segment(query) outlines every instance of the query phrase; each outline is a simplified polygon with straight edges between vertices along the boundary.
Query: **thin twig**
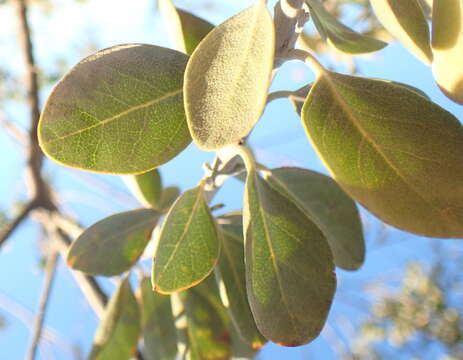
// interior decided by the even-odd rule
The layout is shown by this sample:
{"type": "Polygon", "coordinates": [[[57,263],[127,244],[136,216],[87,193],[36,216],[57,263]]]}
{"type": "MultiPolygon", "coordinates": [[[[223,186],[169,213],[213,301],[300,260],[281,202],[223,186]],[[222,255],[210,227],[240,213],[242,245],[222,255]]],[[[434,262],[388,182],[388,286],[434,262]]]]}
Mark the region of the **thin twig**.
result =
{"type": "Polygon", "coordinates": [[[24,147],[27,146],[27,133],[12,122],[8,120],[7,119],[4,115],[0,114],[0,124],[9,135],[20,145],[24,147]]]}
{"type": "Polygon", "coordinates": [[[26,355],[26,360],[34,360],[36,357],[37,351],[41,336],[45,318],[47,307],[49,303],[50,296],[56,272],[57,267],[58,253],[56,250],[52,250],[48,256],[46,265],[45,278],[44,284],[42,292],[39,303],[37,314],[34,323],[33,328],[32,339],[26,355]]]}
{"type": "Polygon", "coordinates": [[[0,229],[0,248],[2,247],[5,242],[14,232],[28,216],[31,211],[37,206],[34,202],[31,202],[25,206],[22,210],[12,221],[5,225],[0,229]]]}

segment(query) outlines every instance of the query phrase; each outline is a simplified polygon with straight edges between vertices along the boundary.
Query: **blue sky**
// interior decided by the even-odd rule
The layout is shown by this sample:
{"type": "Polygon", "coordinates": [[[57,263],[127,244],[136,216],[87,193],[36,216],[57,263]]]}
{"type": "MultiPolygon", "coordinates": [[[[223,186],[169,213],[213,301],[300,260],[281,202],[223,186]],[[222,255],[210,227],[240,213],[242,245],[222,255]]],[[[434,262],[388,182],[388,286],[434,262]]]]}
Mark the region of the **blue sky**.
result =
{"type": "MultiPolygon", "coordinates": [[[[41,66],[52,71],[56,65],[55,58],[64,58],[72,65],[81,59],[94,44],[99,48],[130,42],[141,42],[167,46],[167,36],[160,18],[155,12],[154,1],[142,0],[129,2],[120,0],[104,1],[90,0],[86,3],[55,0],[59,10],[46,17],[41,10],[32,13],[37,58],[41,66]]],[[[388,244],[380,249],[375,240],[384,227],[363,211],[367,233],[368,250],[366,265],[359,271],[352,274],[338,269],[339,281],[338,291],[328,324],[320,338],[308,346],[294,349],[285,349],[272,345],[265,348],[259,357],[263,359],[337,359],[334,343],[342,347],[345,340],[355,334],[355,326],[364,314],[350,303],[363,304],[372,296],[362,291],[363,282],[381,275],[385,282],[398,276],[404,264],[415,259],[425,260],[430,254],[432,241],[387,228],[388,244]]],[[[0,312],[7,317],[8,329],[0,335],[1,359],[12,360],[23,358],[29,339],[30,318],[35,310],[42,283],[42,274],[39,268],[38,228],[29,220],[15,234],[0,254],[0,312]]],[[[70,350],[73,343],[81,345],[85,354],[89,349],[97,321],[82,296],[65,265],[61,262],[46,321],[48,338],[55,339],[51,342],[45,341],[41,348],[40,359],[71,359],[70,350]]],[[[326,172],[304,135],[300,122],[291,105],[285,100],[276,100],[269,105],[249,141],[259,160],[270,167],[293,165],[326,172]]],[[[127,193],[121,180],[115,176],[96,175],[62,167],[48,162],[46,168],[46,174],[62,193],[63,206],[88,225],[105,216],[137,206],[127,193]]],[[[459,119],[463,119],[463,108],[452,103],[442,95],[434,83],[430,69],[417,61],[399,45],[394,44],[371,56],[359,58],[361,71],[366,76],[383,78],[404,82],[421,88],[436,102],[455,114],[459,119]]],[[[0,152],[2,159],[0,166],[0,209],[9,209],[14,202],[25,199],[22,177],[23,158],[22,149],[0,131],[0,152]]],[[[195,185],[202,176],[201,162],[212,160],[213,154],[202,152],[193,145],[161,169],[164,183],[187,189],[195,185]]],[[[0,10],[0,55],[0,66],[20,72],[15,36],[15,19],[4,5],[0,10]]],[[[197,13],[216,25],[253,2],[250,0],[232,0],[213,7],[201,6],[202,1],[175,1],[179,7],[195,9],[197,13]]],[[[302,63],[292,62],[284,65],[275,79],[271,89],[295,89],[313,80],[310,70],[302,63]]],[[[217,196],[216,203],[224,202],[229,210],[241,208],[242,186],[237,180],[230,180],[217,196]]],[[[4,105],[3,110],[26,126],[26,110],[11,102],[4,105]]],[[[113,285],[107,281],[104,288],[111,290],[113,285]]],[[[42,91],[43,101],[50,89],[42,91]]],[[[456,242],[448,240],[449,245],[456,242]]]]}

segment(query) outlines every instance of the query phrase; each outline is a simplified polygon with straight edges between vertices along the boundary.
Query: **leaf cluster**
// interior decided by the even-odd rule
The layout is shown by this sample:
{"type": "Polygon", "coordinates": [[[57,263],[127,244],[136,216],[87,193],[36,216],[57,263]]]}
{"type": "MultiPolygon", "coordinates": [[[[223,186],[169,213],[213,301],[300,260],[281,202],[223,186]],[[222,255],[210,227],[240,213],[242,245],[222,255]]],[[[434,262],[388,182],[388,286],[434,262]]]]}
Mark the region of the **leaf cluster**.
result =
{"type": "MultiPolygon", "coordinates": [[[[140,258],[152,236],[156,244],[151,280],[141,279],[139,294],[135,297],[126,276],[114,294],[95,338],[91,359],[127,359],[135,350],[139,338],[143,335],[147,359],[174,359],[177,353],[191,359],[226,359],[239,356],[248,358],[268,340],[288,347],[306,344],[318,336],[327,318],[336,287],[335,266],[348,270],[358,270],[365,258],[365,245],[356,201],[390,225],[412,233],[439,238],[463,238],[463,127],[453,115],[431,101],[421,90],[395,82],[340,74],[324,68],[311,53],[298,49],[275,50],[275,26],[265,1],[261,0],[216,27],[190,13],[175,8],[170,0],[161,0],[158,4],[172,35],[175,50],[147,44],[126,44],[104,49],[82,60],[64,76],[51,92],[41,116],[38,135],[43,152],[59,163],[91,171],[121,175],[144,208],[110,216],[87,229],[74,243],[68,254],[69,265],[88,274],[110,276],[127,273],[140,258]],[[333,178],[302,168],[269,169],[256,161],[245,142],[268,103],[268,90],[278,63],[289,60],[304,60],[316,74],[315,81],[298,90],[284,93],[294,104],[309,139],[333,178]],[[164,188],[158,168],[181,153],[192,141],[203,150],[217,152],[217,159],[197,186],[180,194],[176,187],[164,188]],[[219,177],[244,176],[245,193],[242,212],[214,216],[209,203],[221,184],[219,177]]],[[[463,35],[459,26],[463,10],[460,0],[434,1],[432,39],[421,1],[413,0],[371,0],[371,4],[383,26],[420,60],[431,65],[439,86],[453,101],[462,102],[463,73],[461,63],[463,35]]],[[[354,54],[378,51],[388,44],[347,27],[318,0],[307,0],[304,6],[324,42],[338,51],[354,54]]]]}

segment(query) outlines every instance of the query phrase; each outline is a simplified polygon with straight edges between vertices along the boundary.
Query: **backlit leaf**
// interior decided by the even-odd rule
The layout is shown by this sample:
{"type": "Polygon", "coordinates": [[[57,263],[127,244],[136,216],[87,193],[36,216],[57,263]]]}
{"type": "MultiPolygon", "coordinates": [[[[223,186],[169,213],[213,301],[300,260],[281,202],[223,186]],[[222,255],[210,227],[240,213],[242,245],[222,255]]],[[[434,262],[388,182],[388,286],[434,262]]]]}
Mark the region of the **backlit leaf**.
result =
{"type": "Polygon", "coordinates": [[[44,107],[38,129],[39,140],[43,151],[54,160],[62,164],[93,171],[109,173],[141,173],[152,169],[170,160],[183,150],[191,141],[184,114],[182,90],[184,70],[188,59],[186,55],[173,50],[150,45],[136,44],[126,44],[112,47],[98,52],[84,59],[68,72],[52,91],[44,107]]]}
{"type": "Polygon", "coordinates": [[[157,223],[160,213],[151,209],[139,209],[131,211],[119,213],[106,218],[96,223],[83,232],[73,243],[68,253],[67,260],[68,265],[75,269],[94,275],[112,276],[120,274],[130,269],[133,265],[140,257],[150,239],[152,231],[157,223]]]}
{"type": "Polygon", "coordinates": [[[294,202],[319,228],[327,239],[332,251],[335,265],[347,270],[354,270],[359,268],[363,263],[365,255],[365,247],[361,222],[357,208],[353,200],[347,196],[335,181],[328,177],[319,173],[305,169],[290,167],[285,167],[272,170],[266,178],[270,185],[294,202]]]}
{"type": "Polygon", "coordinates": [[[430,237],[463,237],[463,168],[460,163],[463,156],[463,128],[457,119],[445,110],[413,91],[387,82],[326,72],[318,79],[310,92],[302,111],[303,124],[310,139],[335,179],[348,194],[385,222],[406,231],[430,237]]]}
{"type": "Polygon", "coordinates": [[[431,64],[433,57],[430,42],[430,34],[428,24],[421,6],[417,0],[371,0],[370,2],[377,17],[384,27],[408,49],[413,54],[419,59],[426,64],[431,64]]]}
{"type": "Polygon", "coordinates": [[[210,291],[214,289],[210,285],[215,285],[213,278],[212,277],[195,287],[179,293],[179,297],[185,310],[187,326],[187,334],[189,347],[188,352],[187,359],[192,360],[226,360],[230,359],[231,351],[231,342],[230,335],[223,317],[211,301],[211,298],[216,298],[216,303],[220,303],[217,290],[213,293],[210,291]]]}
{"type": "Polygon", "coordinates": [[[159,208],[163,211],[168,211],[170,207],[180,195],[180,190],[178,187],[174,186],[170,186],[163,189],[161,196],[159,208]]]}
{"type": "Polygon", "coordinates": [[[243,229],[241,215],[229,215],[227,216],[222,216],[218,219],[223,234],[223,238],[221,256],[217,267],[216,268],[216,273],[223,303],[226,304],[232,319],[233,323],[242,339],[255,349],[259,349],[264,345],[266,341],[258,331],[248,303],[246,289],[244,252],[243,229]]]}
{"type": "Polygon", "coordinates": [[[138,175],[127,175],[122,177],[125,183],[131,192],[140,203],[146,207],[152,207],[157,208],[160,202],[162,191],[162,182],[159,170],[155,169],[148,172],[138,175]]]}
{"type": "Polygon", "coordinates": [[[308,343],[318,336],[326,320],[335,290],[336,282],[332,253],[326,240],[321,232],[295,204],[275,190],[254,171],[248,169],[243,214],[245,237],[246,280],[249,303],[258,328],[266,338],[283,346],[296,346],[308,343]]]}
{"type": "Polygon", "coordinates": [[[205,200],[203,186],[199,186],[184,193],[174,204],[168,213],[162,228],[153,266],[153,284],[156,291],[166,294],[185,289],[196,285],[209,275],[213,269],[219,257],[220,244],[217,226],[214,219],[210,213],[208,205],[205,200]]]}
{"type": "Polygon", "coordinates": [[[141,328],[140,325],[140,313],[137,302],[132,292],[128,279],[126,277],[120,284],[108,303],[104,316],[96,332],[91,352],[89,356],[89,360],[126,360],[132,357],[135,353],[141,328]]]}
{"type": "Polygon", "coordinates": [[[144,278],[141,283],[141,289],[142,329],[144,340],[144,355],[147,360],[175,360],[177,352],[177,338],[171,306],[170,296],[162,295],[152,290],[151,281],[149,278],[144,278]]]}
{"type": "Polygon", "coordinates": [[[322,37],[326,39],[328,43],[338,50],[346,53],[357,54],[373,52],[380,50],[386,46],[387,44],[379,40],[357,33],[340,22],[324,8],[323,4],[318,0],[306,0],[311,10],[311,15],[322,37]]]}
{"type": "Polygon", "coordinates": [[[273,22],[263,0],[259,3],[241,12],[217,27],[200,43],[192,55],[186,70],[184,87],[185,103],[188,125],[193,138],[199,147],[206,150],[214,150],[236,142],[248,134],[258,120],[264,109],[273,65],[274,43],[274,33],[273,22]]]}
{"type": "Polygon", "coordinates": [[[199,43],[214,27],[212,24],[188,12],[175,8],[171,0],[159,0],[158,2],[161,13],[168,28],[174,48],[190,55],[199,43]]]}
{"type": "Polygon", "coordinates": [[[441,89],[447,97],[460,104],[463,104],[463,2],[460,0],[434,0],[432,20],[433,24],[432,29],[432,47],[434,55],[434,60],[432,65],[434,78],[441,89]]]}

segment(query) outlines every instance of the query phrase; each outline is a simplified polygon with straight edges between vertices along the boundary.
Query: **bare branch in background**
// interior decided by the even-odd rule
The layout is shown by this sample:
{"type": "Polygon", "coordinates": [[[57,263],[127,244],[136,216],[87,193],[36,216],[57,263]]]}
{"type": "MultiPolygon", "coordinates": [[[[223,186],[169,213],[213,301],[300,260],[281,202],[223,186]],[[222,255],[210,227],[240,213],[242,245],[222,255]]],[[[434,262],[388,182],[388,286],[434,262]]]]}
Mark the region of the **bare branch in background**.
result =
{"type": "Polygon", "coordinates": [[[33,360],[36,358],[38,347],[40,340],[44,323],[44,321],[55,276],[57,267],[58,259],[58,252],[52,250],[48,255],[45,272],[45,277],[43,289],[39,302],[38,310],[35,319],[33,328],[32,339],[26,355],[25,359],[29,360],[33,360]]]}

